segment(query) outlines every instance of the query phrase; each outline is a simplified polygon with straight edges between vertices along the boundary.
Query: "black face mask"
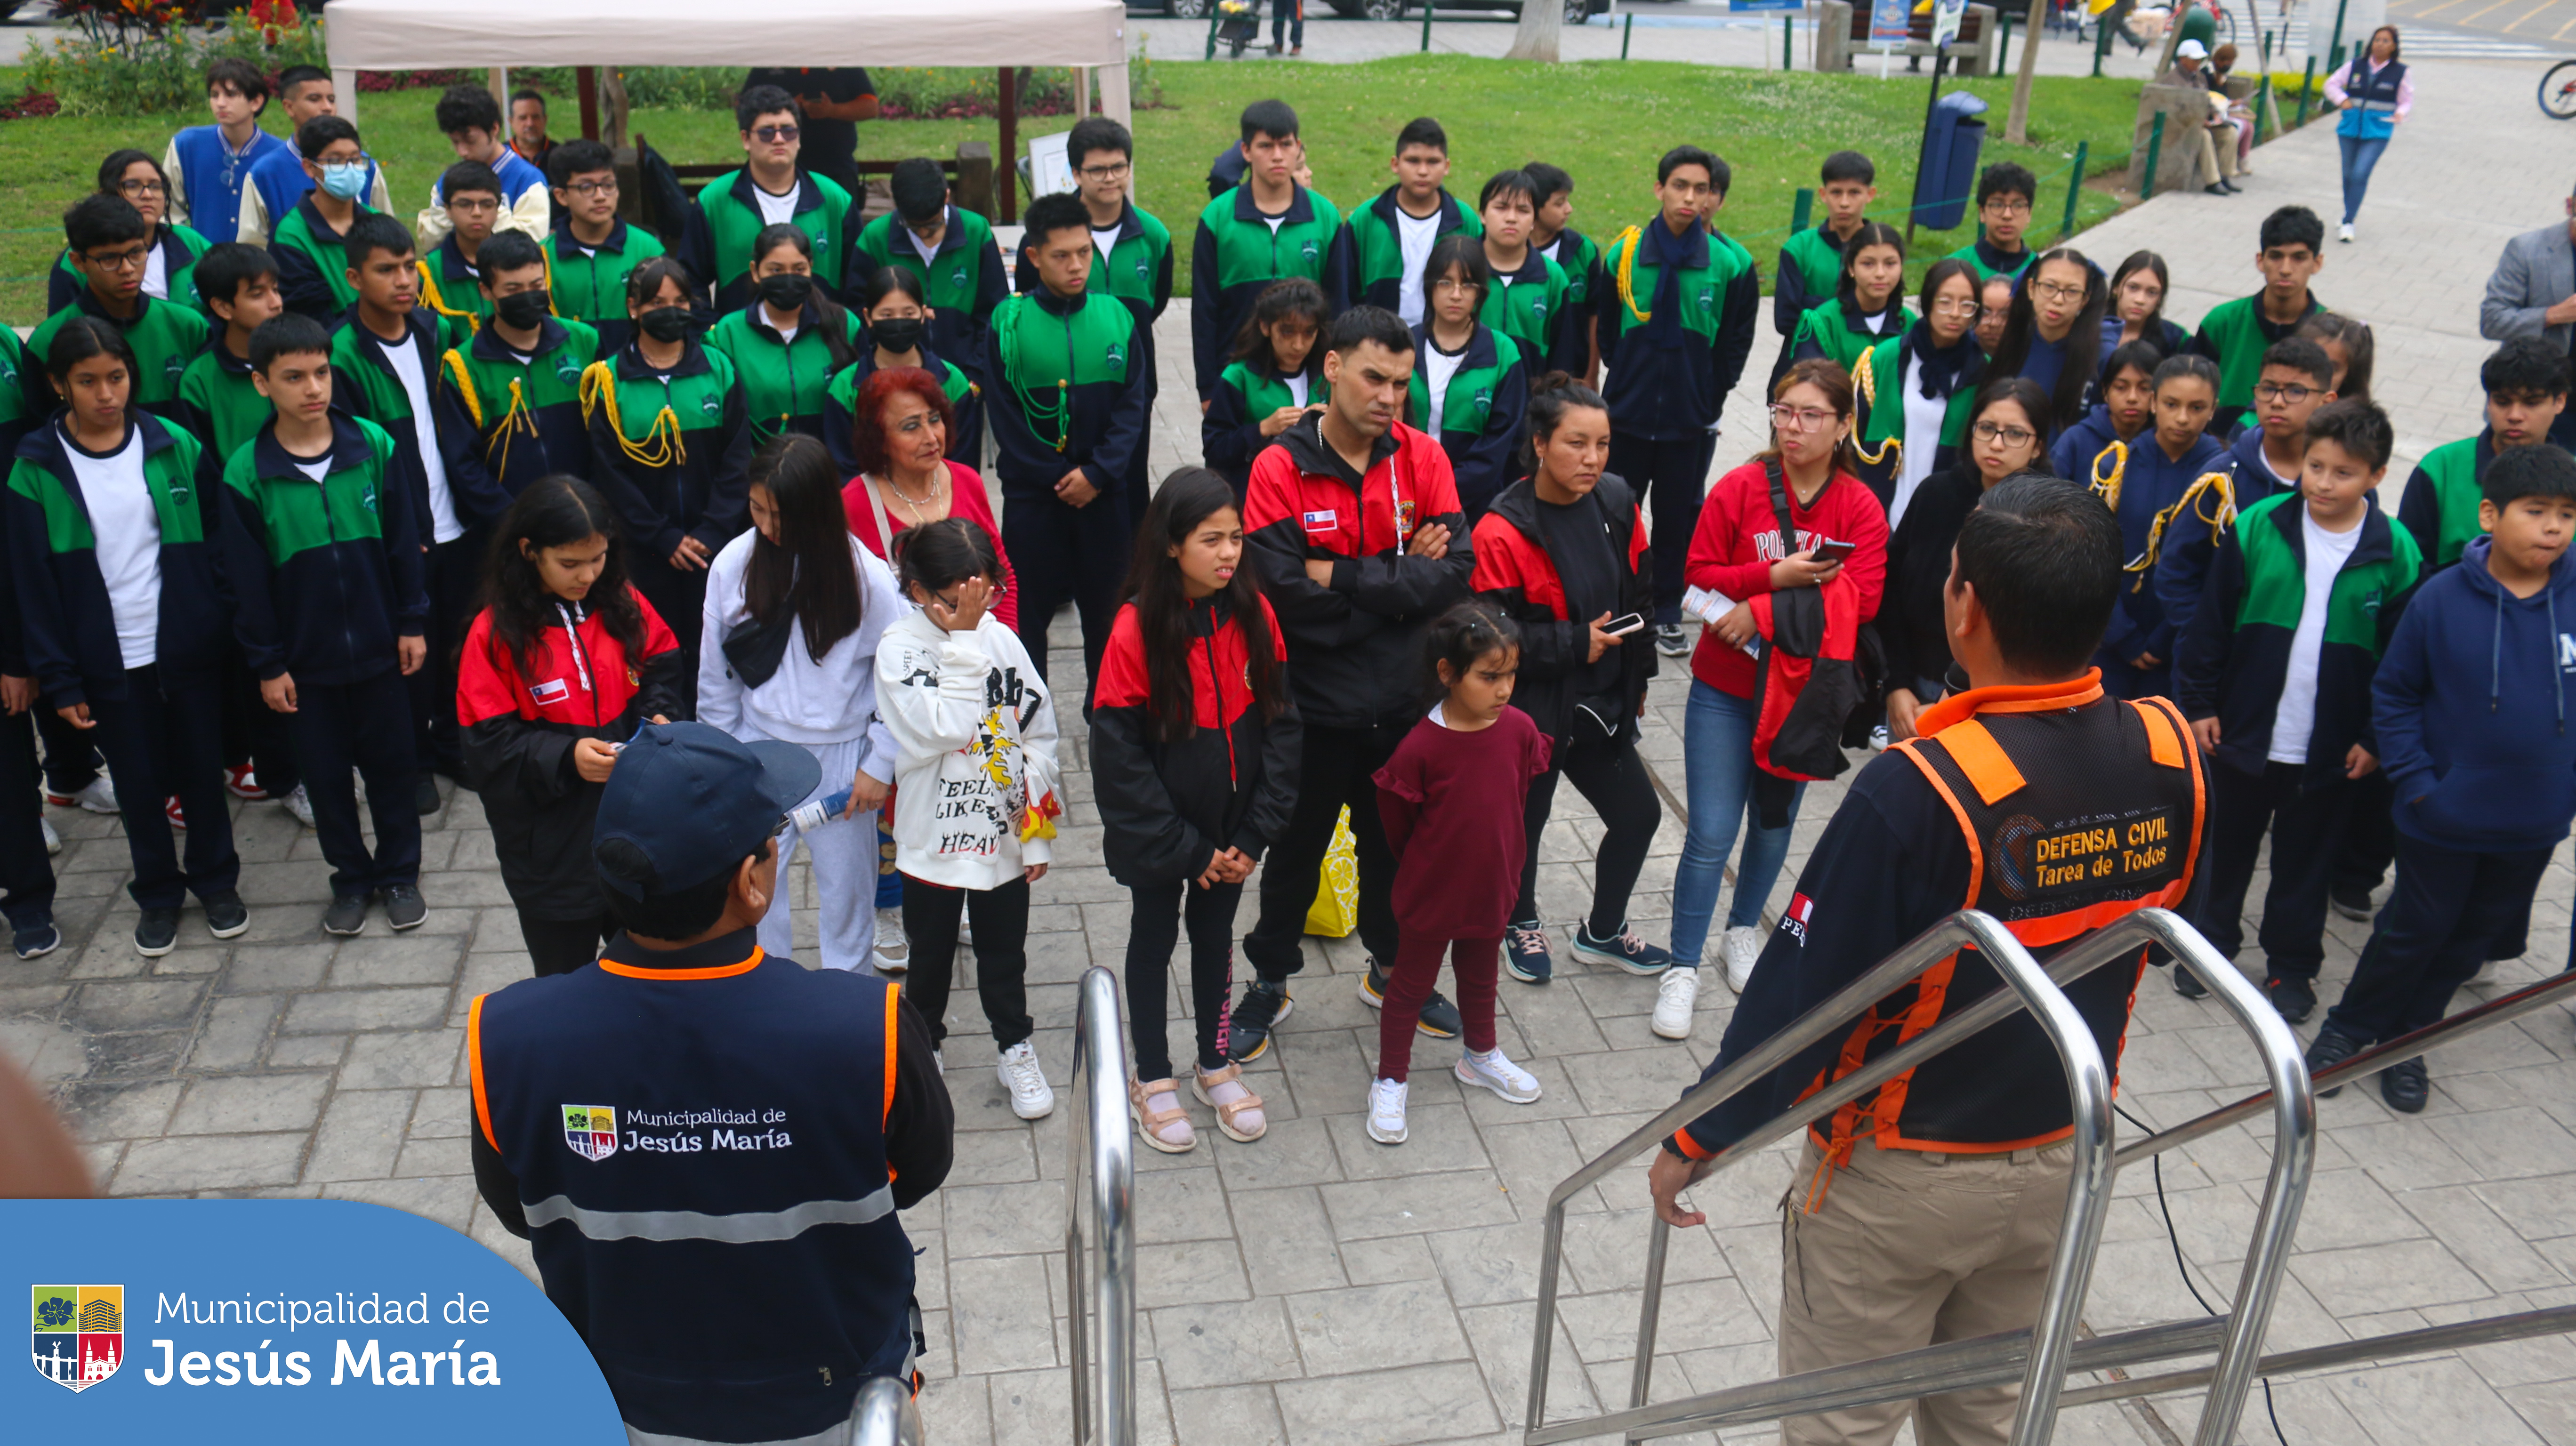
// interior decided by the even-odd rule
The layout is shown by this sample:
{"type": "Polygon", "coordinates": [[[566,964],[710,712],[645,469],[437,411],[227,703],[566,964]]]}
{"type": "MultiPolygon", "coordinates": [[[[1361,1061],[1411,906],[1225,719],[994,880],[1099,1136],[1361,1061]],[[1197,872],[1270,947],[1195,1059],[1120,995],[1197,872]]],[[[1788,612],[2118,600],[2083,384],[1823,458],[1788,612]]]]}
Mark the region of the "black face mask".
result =
{"type": "Polygon", "coordinates": [[[913,351],[921,344],[926,328],[926,321],[919,317],[894,317],[870,322],[869,330],[877,346],[890,353],[899,354],[913,351]]]}
{"type": "Polygon", "coordinates": [[[812,295],[813,283],[809,275],[797,273],[777,273],[761,279],[757,287],[759,298],[775,311],[786,312],[801,309],[812,295]]]}
{"type": "Polygon", "coordinates": [[[654,340],[667,343],[680,341],[690,334],[694,319],[689,309],[682,306],[663,306],[644,311],[637,321],[643,333],[654,340]]]}
{"type": "Polygon", "coordinates": [[[541,288],[515,293],[499,298],[496,304],[496,313],[501,322],[515,330],[528,330],[538,328],[550,313],[549,292],[541,288]]]}

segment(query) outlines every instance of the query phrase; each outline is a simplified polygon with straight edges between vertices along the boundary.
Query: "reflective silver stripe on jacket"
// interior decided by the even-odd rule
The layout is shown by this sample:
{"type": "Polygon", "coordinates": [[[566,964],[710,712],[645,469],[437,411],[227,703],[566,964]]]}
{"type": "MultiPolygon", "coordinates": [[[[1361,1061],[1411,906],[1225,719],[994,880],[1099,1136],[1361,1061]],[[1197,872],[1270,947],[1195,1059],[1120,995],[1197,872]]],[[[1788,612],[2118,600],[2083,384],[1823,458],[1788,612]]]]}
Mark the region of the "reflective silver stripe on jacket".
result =
{"type": "Polygon", "coordinates": [[[660,1241],[707,1240],[728,1243],[754,1243],[789,1240],[820,1224],[867,1224],[893,1213],[895,1206],[890,1184],[859,1199],[810,1201],[781,1211],[714,1214],[692,1211],[600,1211],[581,1208],[560,1194],[527,1206],[524,1215],[531,1228],[568,1220],[585,1237],[592,1240],[646,1239],[660,1241]]]}

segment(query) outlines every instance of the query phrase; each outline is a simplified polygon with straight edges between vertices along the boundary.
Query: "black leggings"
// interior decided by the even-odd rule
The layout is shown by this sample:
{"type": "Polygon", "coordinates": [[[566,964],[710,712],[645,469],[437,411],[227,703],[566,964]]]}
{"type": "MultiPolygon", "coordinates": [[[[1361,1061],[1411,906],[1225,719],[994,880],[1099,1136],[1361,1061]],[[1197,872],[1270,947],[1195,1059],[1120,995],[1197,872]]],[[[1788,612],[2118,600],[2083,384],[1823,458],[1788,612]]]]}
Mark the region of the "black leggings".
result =
{"type": "Polygon", "coordinates": [[[1005,1050],[1029,1038],[1035,1026],[1027,1011],[1025,946],[1031,890],[1024,875],[992,890],[971,891],[932,884],[904,875],[903,916],[912,954],[906,983],[937,1047],[947,1038],[946,1009],[951,994],[961,912],[971,918],[975,933],[979,995],[998,1050],[1005,1050]]]}
{"type": "Polygon", "coordinates": [[[1188,881],[1176,880],[1131,886],[1131,924],[1125,959],[1125,988],[1137,1077],[1148,1082],[1173,1076],[1167,1040],[1170,965],[1184,921],[1189,935],[1191,1000],[1196,1030],[1196,1064],[1203,1073],[1224,1068],[1232,957],[1232,929],[1242,886],[1234,882],[1203,889],[1188,881]]]}
{"type": "Polygon", "coordinates": [[[1587,928],[1594,939],[1612,938],[1624,930],[1631,896],[1660,822],[1660,802],[1632,741],[1605,743],[1577,741],[1551,760],[1551,770],[1531,780],[1525,805],[1526,855],[1513,921],[1530,922],[1539,919],[1536,896],[1541,834],[1549,818],[1559,776],[1569,780],[1600,817],[1606,831],[1596,856],[1594,898],[1587,928]]]}
{"type": "Polygon", "coordinates": [[[536,919],[523,912],[519,916],[519,925],[533,964],[533,974],[539,977],[573,972],[597,960],[601,946],[614,932],[614,926],[605,914],[582,920],[536,919]]]}

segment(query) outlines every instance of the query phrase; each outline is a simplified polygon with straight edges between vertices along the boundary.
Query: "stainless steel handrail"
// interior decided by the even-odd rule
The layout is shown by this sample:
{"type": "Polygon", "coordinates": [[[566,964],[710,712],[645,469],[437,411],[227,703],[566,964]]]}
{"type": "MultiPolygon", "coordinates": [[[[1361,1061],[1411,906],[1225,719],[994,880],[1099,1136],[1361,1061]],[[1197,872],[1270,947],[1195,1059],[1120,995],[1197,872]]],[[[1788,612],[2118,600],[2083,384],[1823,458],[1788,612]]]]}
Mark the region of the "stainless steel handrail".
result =
{"type": "MultiPolygon", "coordinates": [[[[1566,1207],[1571,1196],[1652,1148],[1676,1128],[1750,1086],[1964,945],[1976,947],[2007,985],[1887,1055],[1775,1117],[1714,1158],[1711,1169],[1729,1167],[1922,1061],[2022,1009],[2029,1010],[2062,1057],[2073,1098],[2075,1161],[2059,1238],[2032,1341],[2013,1437],[2015,1446],[2042,1446],[2049,1438],[2075,1324],[2109,1202],[2111,1118],[2109,1074],[2085,1020],[2009,931],[1989,916],[1972,910],[1954,914],[1920,935],[1732,1067],[1693,1090],[1551,1191],[1547,1212],[1525,1439],[1533,1446],[1609,1431],[1613,1417],[1546,1425],[1545,1410],[1566,1207]]],[[[1643,1301],[1629,1412],[1620,1413],[1620,1430],[1646,1406],[1669,1228],[1658,1217],[1649,1243],[1650,1277],[1643,1301]]],[[[1651,1434],[1629,1429],[1631,1440],[1651,1434]]]]}
{"type": "MultiPolygon", "coordinates": [[[[2263,1376],[2290,1375],[2368,1360],[2385,1360],[2576,1330],[2576,1305],[2567,1305],[2381,1335],[2301,1350],[2278,1353],[2261,1358],[2257,1369],[2263,1376]]],[[[2211,1378],[2211,1368],[2204,1367],[2158,1376],[2106,1382],[2067,1393],[2066,1404],[2077,1405],[2169,1393],[2198,1386],[2211,1378]]]]}
{"type": "Polygon", "coordinates": [[[924,1430],[917,1404],[906,1382],[890,1377],[876,1377],[864,1383],[856,1399],[849,1438],[852,1446],[923,1446],[924,1430]]]}
{"type": "Polygon", "coordinates": [[[1133,1146],[1126,1106],[1118,989],[1111,971],[1095,965],[1081,976],[1076,1020],[1066,1190],[1065,1246],[1074,1446],[1133,1446],[1136,1440],[1134,1323],[1136,1311],[1133,1146]],[[1087,1204],[1094,1226],[1088,1248],[1083,1227],[1087,1204]]]}

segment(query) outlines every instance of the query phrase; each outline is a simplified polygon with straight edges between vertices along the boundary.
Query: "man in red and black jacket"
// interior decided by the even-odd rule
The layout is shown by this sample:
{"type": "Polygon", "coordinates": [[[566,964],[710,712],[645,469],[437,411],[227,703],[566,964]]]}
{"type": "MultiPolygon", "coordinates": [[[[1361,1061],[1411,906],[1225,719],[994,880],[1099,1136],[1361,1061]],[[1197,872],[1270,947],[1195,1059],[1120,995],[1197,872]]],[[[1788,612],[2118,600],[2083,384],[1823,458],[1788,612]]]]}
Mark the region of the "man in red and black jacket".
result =
{"type": "MultiPolygon", "coordinates": [[[[1358,929],[1370,955],[1362,1000],[1379,1006],[1397,939],[1391,896],[1395,867],[1380,824],[1372,777],[1424,711],[1423,635],[1431,619],[1468,596],[1474,558],[1448,458],[1437,441],[1398,421],[1413,370],[1413,337],[1398,316],[1382,308],[1361,305],[1343,313],[1329,328],[1323,374],[1333,391],[1327,407],[1283,434],[1253,462],[1243,517],[1250,558],[1296,660],[1290,686],[1304,726],[1296,809],[1263,870],[1259,919],[1243,948],[1258,975],[1231,1020],[1229,1054],[1240,1063],[1260,1056],[1289,1005],[1285,980],[1303,966],[1300,941],[1338,815],[1348,806],[1358,862],[1358,929]]],[[[1420,1018],[1423,1033],[1454,1038],[1461,1025],[1454,1006],[1435,992],[1420,1018]]]]}

